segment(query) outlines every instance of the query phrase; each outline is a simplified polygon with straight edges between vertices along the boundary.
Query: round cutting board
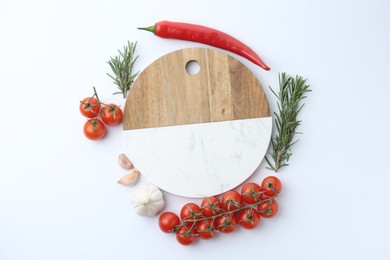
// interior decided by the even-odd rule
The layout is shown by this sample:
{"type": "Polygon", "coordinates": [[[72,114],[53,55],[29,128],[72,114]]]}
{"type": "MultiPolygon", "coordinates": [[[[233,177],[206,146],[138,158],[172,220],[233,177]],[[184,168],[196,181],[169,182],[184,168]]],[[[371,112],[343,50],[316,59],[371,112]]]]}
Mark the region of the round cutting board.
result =
{"type": "Polygon", "coordinates": [[[266,96],[258,80],[244,65],[234,58],[220,51],[204,48],[189,48],[170,53],[156,60],[141,73],[129,92],[124,109],[124,132],[126,144],[126,154],[143,175],[156,185],[166,191],[178,195],[189,197],[202,197],[220,194],[239,185],[254,172],[262,160],[267,150],[271,135],[272,121],[266,96]],[[194,72],[189,69],[189,65],[194,63],[199,66],[199,70],[194,72]]]}

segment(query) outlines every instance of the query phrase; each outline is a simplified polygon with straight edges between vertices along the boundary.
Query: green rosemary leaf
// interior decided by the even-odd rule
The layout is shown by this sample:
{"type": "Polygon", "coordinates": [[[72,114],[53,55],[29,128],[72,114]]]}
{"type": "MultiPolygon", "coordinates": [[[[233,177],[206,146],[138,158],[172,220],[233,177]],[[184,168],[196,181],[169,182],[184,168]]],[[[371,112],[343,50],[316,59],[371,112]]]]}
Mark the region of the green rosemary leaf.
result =
{"type": "Polygon", "coordinates": [[[274,112],[276,131],[271,140],[272,149],[269,155],[273,161],[273,164],[270,159],[266,157],[265,159],[269,166],[267,168],[276,172],[280,170],[281,167],[288,166],[288,162],[292,154],[291,148],[298,140],[293,141],[295,135],[300,133],[296,132],[296,128],[301,124],[301,121],[296,119],[305,104],[300,105],[301,101],[306,98],[305,93],[311,91],[310,86],[306,84],[307,80],[297,74],[295,78],[284,73],[281,74],[279,74],[279,91],[278,93],[270,87],[271,91],[278,98],[277,107],[278,111],[274,112]]]}
{"type": "Polygon", "coordinates": [[[114,84],[116,82],[116,78],[111,75],[108,73],[106,73],[108,76],[114,80],[114,84]]]}

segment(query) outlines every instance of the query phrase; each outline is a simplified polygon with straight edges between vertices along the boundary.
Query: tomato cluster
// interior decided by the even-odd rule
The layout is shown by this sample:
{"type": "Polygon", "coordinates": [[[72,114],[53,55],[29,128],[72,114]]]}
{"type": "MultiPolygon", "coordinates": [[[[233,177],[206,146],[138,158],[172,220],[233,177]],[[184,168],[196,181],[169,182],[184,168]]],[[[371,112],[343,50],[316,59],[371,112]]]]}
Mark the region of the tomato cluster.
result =
{"type": "Polygon", "coordinates": [[[253,229],[258,226],[261,218],[270,218],[276,215],[278,211],[278,204],[275,198],[278,196],[282,189],[282,185],[279,179],[274,176],[267,176],[260,185],[252,182],[244,184],[240,193],[234,190],[231,190],[223,194],[220,199],[214,196],[203,199],[200,206],[194,203],[188,203],[183,206],[180,212],[180,217],[176,214],[172,212],[164,212],[159,217],[159,226],[162,231],[166,233],[175,233],[177,241],[183,245],[189,245],[195,242],[197,238],[208,239],[213,238],[218,233],[231,233],[239,226],[248,229],[253,229]]]}
{"type": "Polygon", "coordinates": [[[123,118],[123,113],[121,109],[117,105],[113,104],[105,104],[100,101],[95,88],[94,88],[94,95],[91,97],[84,98],[80,103],[79,109],[82,115],[88,118],[87,122],[85,123],[83,128],[84,134],[88,139],[93,140],[99,140],[103,138],[106,133],[106,129],[105,124],[112,126],[117,125],[121,123],[123,118]]]}

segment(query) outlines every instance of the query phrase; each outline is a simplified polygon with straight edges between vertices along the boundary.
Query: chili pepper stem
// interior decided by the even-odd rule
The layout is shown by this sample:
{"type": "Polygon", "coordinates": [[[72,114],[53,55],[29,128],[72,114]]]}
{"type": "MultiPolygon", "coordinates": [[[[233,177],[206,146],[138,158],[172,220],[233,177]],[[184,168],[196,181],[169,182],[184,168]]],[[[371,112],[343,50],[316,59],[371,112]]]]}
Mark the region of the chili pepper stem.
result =
{"type": "Polygon", "coordinates": [[[154,33],[152,34],[156,34],[156,27],[154,24],[153,26],[145,27],[138,27],[137,29],[141,30],[145,30],[154,33]]]}

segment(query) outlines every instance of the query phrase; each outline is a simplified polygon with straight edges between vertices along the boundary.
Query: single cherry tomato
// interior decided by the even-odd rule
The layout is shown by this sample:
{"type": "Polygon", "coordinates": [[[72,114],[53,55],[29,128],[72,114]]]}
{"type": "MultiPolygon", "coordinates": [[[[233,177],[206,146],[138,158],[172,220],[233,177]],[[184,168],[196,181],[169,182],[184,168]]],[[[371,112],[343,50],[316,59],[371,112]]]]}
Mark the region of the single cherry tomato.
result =
{"type": "Polygon", "coordinates": [[[181,219],[184,221],[189,221],[185,223],[185,224],[187,228],[191,228],[192,227],[194,222],[187,220],[192,220],[199,219],[202,215],[202,213],[200,207],[194,203],[186,203],[182,208],[180,214],[181,219]]]}
{"type": "Polygon", "coordinates": [[[222,198],[222,204],[224,209],[228,211],[234,210],[238,208],[242,205],[242,199],[241,195],[237,192],[233,190],[232,190],[225,193],[222,198]]]}
{"type": "Polygon", "coordinates": [[[271,197],[275,195],[276,193],[278,194],[280,193],[282,189],[282,185],[280,180],[277,177],[273,176],[267,176],[262,182],[261,186],[265,188],[265,195],[269,197],[271,197]]]}
{"type": "Polygon", "coordinates": [[[225,214],[225,215],[218,217],[215,219],[215,223],[214,224],[216,229],[221,232],[224,233],[230,233],[234,231],[238,223],[238,222],[237,218],[235,214],[225,214]]]}
{"type": "Polygon", "coordinates": [[[180,220],[178,216],[175,213],[171,212],[163,212],[159,217],[159,226],[162,231],[166,233],[171,233],[175,231],[175,227],[179,226],[180,224],[180,220]]]}
{"type": "Polygon", "coordinates": [[[84,134],[88,139],[93,140],[98,140],[104,137],[106,130],[104,125],[99,119],[93,118],[95,119],[89,119],[84,125],[84,129],[83,127],[84,134]]]}
{"type": "Polygon", "coordinates": [[[88,118],[93,118],[97,116],[99,114],[100,108],[98,100],[96,98],[86,97],[88,98],[84,98],[80,103],[79,109],[82,115],[88,118]]]}
{"type": "Polygon", "coordinates": [[[121,123],[123,118],[123,114],[122,111],[117,105],[113,104],[109,104],[107,105],[102,107],[101,114],[101,118],[104,123],[108,125],[117,125],[121,123]]]}
{"type": "Polygon", "coordinates": [[[255,183],[251,182],[250,183],[246,183],[242,188],[241,193],[242,198],[246,203],[251,204],[255,203],[261,200],[266,198],[265,194],[266,189],[255,183]]]}
{"type": "Polygon", "coordinates": [[[223,211],[221,202],[215,197],[206,197],[208,198],[204,198],[201,204],[201,210],[203,214],[203,216],[207,217],[211,217],[223,211]]]}
{"type": "Polygon", "coordinates": [[[241,226],[247,229],[253,229],[259,224],[260,220],[260,216],[258,212],[255,209],[251,208],[246,208],[248,209],[241,210],[238,217],[239,223],[241,226]]]}
{"type": "Polygon", "coordinates": [[[267,201],[258,205],[258,211],[261,216],[267,218],[271,218],[275,216],[278,212],[278,208],[279,209],[277,201],[274,198],[271,203],[271,201],[267,201]]]}
{"type": "Polygon", "coordinates": [[[197,237],[197,235],[192,232],[190,232],[185,226],[181,226],[176,233],[176,238],[179,243],[183,245],[189,245],[195,242],[197,237]]]}
{"type": "Polygon", "coordinates": [[[197,223],[196,233],[198,234],[200,238],[208,240],[216,235],[216,231],[214,227],[213,222],[212,220],[202,220],[197,223]]]}

